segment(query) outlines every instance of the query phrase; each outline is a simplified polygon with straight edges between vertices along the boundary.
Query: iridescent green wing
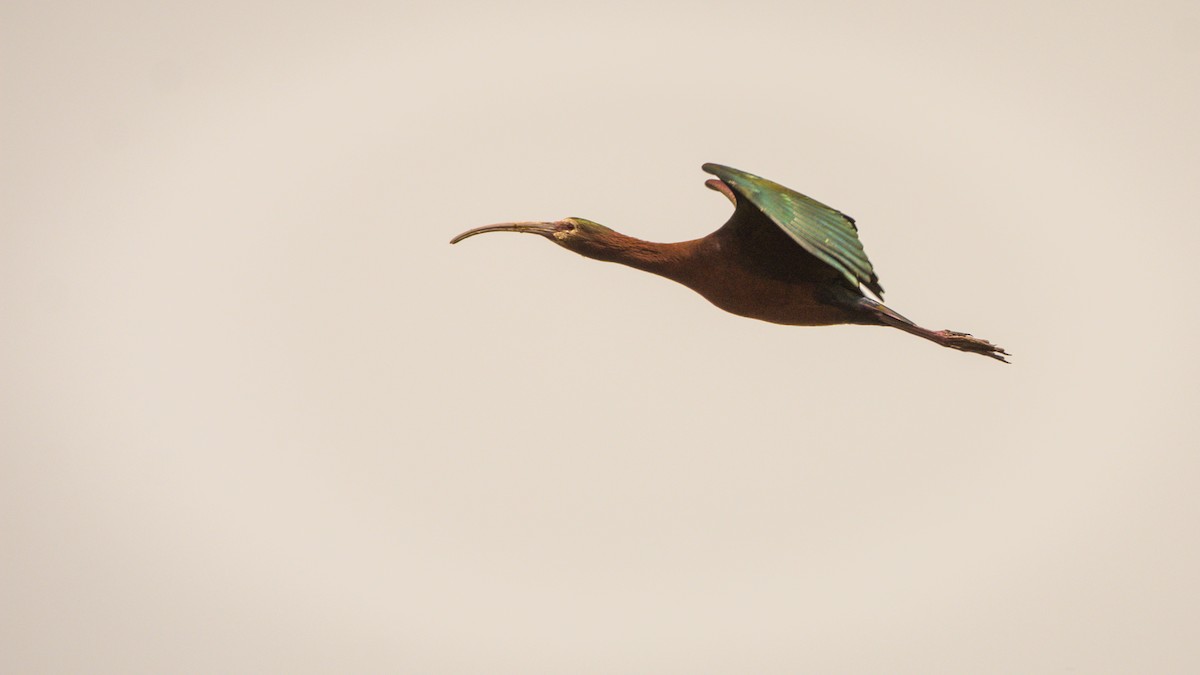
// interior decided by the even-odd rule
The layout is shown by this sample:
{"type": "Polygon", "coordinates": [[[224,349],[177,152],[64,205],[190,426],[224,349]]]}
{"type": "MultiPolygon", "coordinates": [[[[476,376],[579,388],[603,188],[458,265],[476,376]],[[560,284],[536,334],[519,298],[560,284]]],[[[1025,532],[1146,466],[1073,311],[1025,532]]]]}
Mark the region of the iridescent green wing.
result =
{"type": "Polygon", "coordinates": [[[745,198],[809,253],[835,269],[856,288],[861,284],[882,299],[883,290],[857,235],[857,229],[852,218],[802,194],[766,179],[730,167],[709,163],[703,165],[702,170],[716,176],[725,183],[740,197],[745,198]]]}

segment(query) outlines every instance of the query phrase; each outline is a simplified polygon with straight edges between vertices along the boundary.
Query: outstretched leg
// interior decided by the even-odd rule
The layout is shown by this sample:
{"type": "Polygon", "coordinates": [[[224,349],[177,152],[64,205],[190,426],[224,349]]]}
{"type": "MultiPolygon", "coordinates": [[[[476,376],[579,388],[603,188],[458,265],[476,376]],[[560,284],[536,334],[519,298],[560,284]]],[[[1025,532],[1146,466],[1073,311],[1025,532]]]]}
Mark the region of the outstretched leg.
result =
{"type": "Polygon", "coordinates": [[[943,346],[967,352],[978,353],[1003,362],[1008,363],[1005,357],[1009,355],[1004,349],[985,340],[971,336],[970,334],[947,330],[933,331],[921,327],[882,304],[865,297],[859,300],[859,307],[873,316],[882,324],[891,326],[934,342],[943,346]]]}

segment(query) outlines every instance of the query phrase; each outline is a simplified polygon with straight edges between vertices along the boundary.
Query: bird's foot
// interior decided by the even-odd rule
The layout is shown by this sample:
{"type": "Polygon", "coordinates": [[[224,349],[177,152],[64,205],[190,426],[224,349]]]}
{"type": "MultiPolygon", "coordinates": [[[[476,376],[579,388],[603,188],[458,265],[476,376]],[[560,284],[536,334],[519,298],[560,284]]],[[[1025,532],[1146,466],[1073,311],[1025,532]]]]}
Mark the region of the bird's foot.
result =
{"type": "Polygon", "coordinates": [[[937,341],[944,346],[968,352],[981,354],[1004,362],[1009,363],[1005,357],[1010,355],[1004,349],[987,341],[968,334],[949,330],[944,330],[933,332],[937,337],[937,341]]]}

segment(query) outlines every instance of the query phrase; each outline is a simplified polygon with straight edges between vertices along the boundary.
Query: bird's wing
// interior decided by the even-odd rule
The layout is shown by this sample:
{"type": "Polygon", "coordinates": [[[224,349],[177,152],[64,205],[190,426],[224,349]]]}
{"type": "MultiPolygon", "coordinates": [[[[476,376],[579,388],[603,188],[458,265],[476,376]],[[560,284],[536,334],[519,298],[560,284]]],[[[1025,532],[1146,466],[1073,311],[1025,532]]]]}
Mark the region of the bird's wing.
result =
{"type": "Polygon", "coordinates": [[[736,169],[708,162],[701,167],[704,171],[714,175],[765,215],[803,248],[821,261],[835,269],[855,287],[864,286],[882,299],[883,290],[859,239],[854,221],[851,217],[795,191],[766,179],[736,169]]]}

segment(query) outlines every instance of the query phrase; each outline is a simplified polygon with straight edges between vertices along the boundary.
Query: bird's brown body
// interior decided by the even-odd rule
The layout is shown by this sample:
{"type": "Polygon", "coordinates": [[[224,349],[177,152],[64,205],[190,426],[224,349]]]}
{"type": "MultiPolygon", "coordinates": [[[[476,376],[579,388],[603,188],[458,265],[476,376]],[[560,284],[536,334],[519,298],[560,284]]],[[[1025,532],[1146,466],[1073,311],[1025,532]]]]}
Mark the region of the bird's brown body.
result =
{"type": "Polygon", "coordinates": [[[965,333],[926,330],[863,294],[860,283],[881,297],[883,290],[860,244],[852,218],[765,179],[719,165],[706,165],[704,169],[721,177],[705,184],[725,195],[737,208],[727,224],[704,238],[676,243],[657,243],[636,239],[579,217],[552,222],[507,223],[473,229],[454,238],[452,244],[475,234],[497,231],[515,231],[539,234],[586,257],[625,265],[668,278],[691,288],[718,307],[733,314],[779,324],[813,326],[844,324],[888,325],[954,349],[985,355],[1005,362],[1005,350],[965,333]]]}
{"type": "Polygon", "coordinates": [[[865,316],[829,303],[825,290],[821,285],[813,283],[791,283],[758,275],[740,266],[726,264],[714,267],[712,275],[704,276],[687,285],[721,309],[737,315],[783,325],[818,326],[857,323],[876,323],[865,316]]]}
{"type": "Polygon", "coordinates": [[[837,280],[818,269],[805,270],[805,266],[790,260],[793,246],[772,250],[765,256],[742,240],[726,231],[718,231],[705,238],[677,243],[659,243],[643,241],[614,232],[605,237],[607,254],[596,258],[653,273],[678,282],[698,293],[720,309],[737,315],[785,325],[821,326],[854,323],[877,323],[865,316],[829,302],[827,285],[837,280]]]}

